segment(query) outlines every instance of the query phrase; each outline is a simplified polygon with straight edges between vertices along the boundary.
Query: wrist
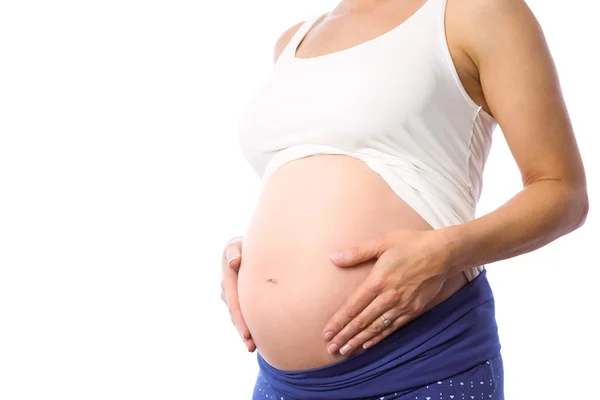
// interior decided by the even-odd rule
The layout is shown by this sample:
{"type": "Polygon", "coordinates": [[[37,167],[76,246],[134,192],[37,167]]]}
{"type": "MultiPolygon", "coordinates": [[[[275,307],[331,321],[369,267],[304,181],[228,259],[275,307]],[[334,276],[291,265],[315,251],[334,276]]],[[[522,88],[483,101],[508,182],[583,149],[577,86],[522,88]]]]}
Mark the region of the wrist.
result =
{"type": "Polygon", "coordinates": [[[474,243],[471,239],[465,224],[460,224],[436,230],[438,234],[438,239],[441,246],[444,257],[444,267],[448,277],[449,278],[469,268],[470,264],[466,256],[472,253],[471,249],[474,249],[474,243]]]}

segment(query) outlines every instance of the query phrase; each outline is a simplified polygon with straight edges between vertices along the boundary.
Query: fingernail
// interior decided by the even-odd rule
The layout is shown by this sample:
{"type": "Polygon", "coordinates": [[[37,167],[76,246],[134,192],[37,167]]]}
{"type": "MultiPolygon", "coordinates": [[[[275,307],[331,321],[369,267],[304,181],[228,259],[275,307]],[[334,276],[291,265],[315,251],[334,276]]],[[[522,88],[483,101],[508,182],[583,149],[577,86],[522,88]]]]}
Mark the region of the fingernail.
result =
{"type": "Polygon", "coordinates": [[[230,266],[233,261],[239,257],[237,256],[233,256],[229,258],[228,261],[228,265],[230,266]]]}
{"type": "Polygon", "coordinates": [[[332,354],[333,354],[338,350],[338,346],[334,343],[332,344],[328,347],[328,351],[332,354]]]}
{"type": "Polygon", "coordinates": [[[362,347],[366,350],[366,349],[370,348],[373,344],[373,342],[371,341],[366,341],[368,342],[364,343],[362,347]]]}
{"type": "Polygon", "coordinates": [[[339,262],[340,261],[344,258],[344,254],[341,252],[337,252],[339,253],[335,253],[331,255],[330,254],[330,259],[335,262],[339,262]]]}
{"type": "Polygon", "coordinates": [[[341,348],[340,353],[343,355],[345,355],[349,353],[351,349],[351,346],[347,344],[341,348]]]}
{"type": "Polygon", "coordinates": [[[332,339],[334,335],[333,332],[329,331],[325,333],[324,337],[325,341],[328,341],[332,339]]]}

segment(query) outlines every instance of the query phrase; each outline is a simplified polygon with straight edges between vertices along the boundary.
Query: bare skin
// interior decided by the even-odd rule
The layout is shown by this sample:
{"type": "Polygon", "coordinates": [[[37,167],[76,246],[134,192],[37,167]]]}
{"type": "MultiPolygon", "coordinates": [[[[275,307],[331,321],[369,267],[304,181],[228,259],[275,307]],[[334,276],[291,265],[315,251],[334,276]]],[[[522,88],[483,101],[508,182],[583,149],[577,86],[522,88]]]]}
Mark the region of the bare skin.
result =
{"type": "MultiPolygon", "coordinates": [[[[585,174],[552,59],[537,21],[523,0],[449,0],[446,15],[446,32],[450,51],[462,84],[471,98],[498,121],[522,176],[523,190],[501,208],[469,223],[436,231],[426,239],[418,238],[419,243],[430,242],[431,256],[427,264],[438,266],[439,270],[425,272],[412,278],[425,280],[434,275],[443,276],[442,283],[457,276],[465,268],[490,263],[532,251],[579,227],[585,221],[588,205],[585,174]]],[[[392,295],[407,292],[398,276],[386,275],[390,285],[378,286],[373,283],[377,276],[381,280],[384,262],[378,262],[364,282],[323,328],[323,335],[334,334],[322,345],[356,349],[368,342],[373,345],[434,303],[433,298],[418,294],[404,297],[392,295]],[[383,311],[400,315],[391,327],[372,329],[383,311]],[[382,307],[368,305],[382,296],[396,299],[397,303],[382,307]]],[[[296,57],[310,58],[347,48],[380,35],[398,25],[422,5],[423,1],[343,1],[314,26],[297,49],[296,57]]],[[[410,254],[398,256],[397,239],[410,240],[406,234],[395,234],[378,237],[368,244],[349,249],[338,265],[349,266],[374,258],[383,259],[397,271],[401,262],[408,265],[418,258],[410,254]]],[[[244,337],[249,351],[254,351],[256,347],[240,311],[236,290],[236,274],[226,265],[228,256],[224,256],[223,266],[224,276],[222,286],[233,321],[244,337]]],[[[276,42],[274,55],[275,61],[299,27],[300,23],[288,29],[276,42]]],[[[235,240],[226,247],[226,255],[237,255],[231,266],[236,269],[241,258],[241,240],[235,240]]],[[[419,288],[423,292],[439,293],[439,287],[419,288]]]]}

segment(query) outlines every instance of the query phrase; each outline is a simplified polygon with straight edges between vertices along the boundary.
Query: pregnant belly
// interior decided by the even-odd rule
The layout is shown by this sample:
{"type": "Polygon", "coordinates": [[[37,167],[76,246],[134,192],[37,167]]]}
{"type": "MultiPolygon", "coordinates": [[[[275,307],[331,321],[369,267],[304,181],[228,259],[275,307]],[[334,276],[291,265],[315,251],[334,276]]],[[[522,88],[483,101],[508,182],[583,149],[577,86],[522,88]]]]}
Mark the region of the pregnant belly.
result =
{"type": "MultiPolygon", "coordinates": [[[[268,363],[282,370],[296,370],[320,367],[341,360],[344,356],[328,354],[322,334],[325,324],[357,287],[364,281],[374,262],[368,262],[352,268],[340,268],[331,263],[328,256],[338,250],[398,229],[433,229],[415,211],[397,196],[382,178],[359,160],[344,155],[316,155],[289,162],[278,169],[265,184],[244,238],[238,287],[241,310],[258,350],[268,363]]],[[[464,285],[467,280],[460,274],[449,280],[430,306],[437,304],[464,285]]]]}

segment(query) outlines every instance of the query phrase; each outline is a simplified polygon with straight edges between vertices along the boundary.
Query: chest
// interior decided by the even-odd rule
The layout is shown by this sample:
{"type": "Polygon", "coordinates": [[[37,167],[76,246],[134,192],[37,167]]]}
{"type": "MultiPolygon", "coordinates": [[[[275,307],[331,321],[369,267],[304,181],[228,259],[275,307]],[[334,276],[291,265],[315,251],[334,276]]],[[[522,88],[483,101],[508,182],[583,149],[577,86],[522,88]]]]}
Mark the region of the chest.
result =
{"type": "Polygon", "coordinates": [[[443,83],[443,78],[432,70],[426,46],[419,46],[418,39],[406,45],[407,49],[394,52],[380,51],[376,45],[361,50],[359,59],[353,49],[347,51],[313,59],[288,59],[276,66],[272,74],[251,99],[241,119],[242,134],[249,135],[259,142],[284,136],[324,134],[333,139],[340,134],[346,140],[388,131],[402,124],[406,119],[419,114],[423,108],[428,107],[443,83]]]}

